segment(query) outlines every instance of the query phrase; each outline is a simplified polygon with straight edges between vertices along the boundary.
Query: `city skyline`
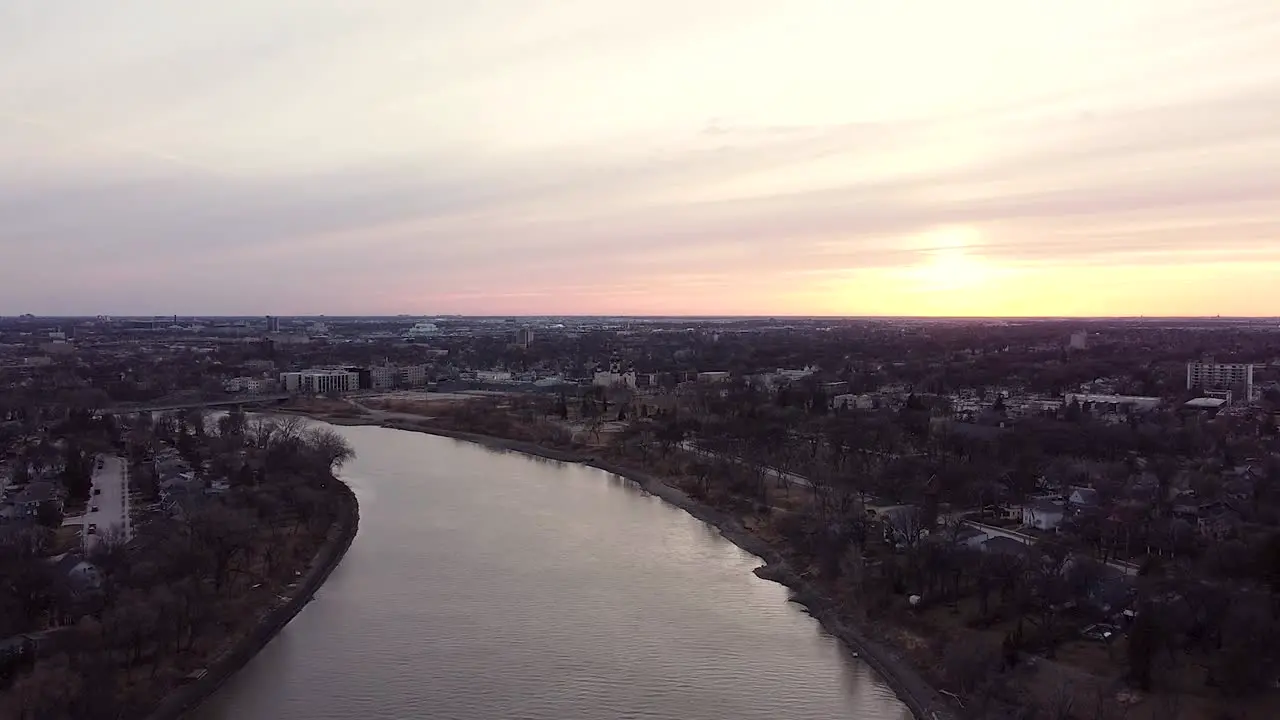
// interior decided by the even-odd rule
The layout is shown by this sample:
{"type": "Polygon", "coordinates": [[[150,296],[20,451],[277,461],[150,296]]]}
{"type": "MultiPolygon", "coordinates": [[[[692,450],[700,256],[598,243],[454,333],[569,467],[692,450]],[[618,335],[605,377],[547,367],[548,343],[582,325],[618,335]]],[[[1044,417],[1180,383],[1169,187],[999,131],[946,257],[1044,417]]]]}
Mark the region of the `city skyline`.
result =
{"type": "Polygon", "coordinates": [[[0,144],[0,315],[306,315],[438,315],[993,317],[1280,316],[1280,197],[1280,18],[1264,0],[1105,3],[1093,0],[1048,9],[1007,0],[891,5],[743,0],[728,10],[664,0],[639,6],[621,2],[461,4],[391,0],[372,9],[332,3],[221,3],[194,13],[158,1],[106,6],[19,0],[0,9],[0,144]]]}

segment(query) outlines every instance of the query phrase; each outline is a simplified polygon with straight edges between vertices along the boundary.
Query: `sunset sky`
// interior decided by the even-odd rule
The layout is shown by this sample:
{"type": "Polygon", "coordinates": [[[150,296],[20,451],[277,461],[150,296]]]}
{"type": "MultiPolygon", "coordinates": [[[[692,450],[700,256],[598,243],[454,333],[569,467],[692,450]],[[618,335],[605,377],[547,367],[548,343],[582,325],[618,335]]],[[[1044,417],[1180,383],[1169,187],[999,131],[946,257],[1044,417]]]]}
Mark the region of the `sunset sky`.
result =
{"type": "Polygon", "coordinates": [[[4,0],[0,16],[0,314],[320,314],[1280,315],[1280,8],[1275,0],[862,0],[366,0],[113,0],[4,0]]]}

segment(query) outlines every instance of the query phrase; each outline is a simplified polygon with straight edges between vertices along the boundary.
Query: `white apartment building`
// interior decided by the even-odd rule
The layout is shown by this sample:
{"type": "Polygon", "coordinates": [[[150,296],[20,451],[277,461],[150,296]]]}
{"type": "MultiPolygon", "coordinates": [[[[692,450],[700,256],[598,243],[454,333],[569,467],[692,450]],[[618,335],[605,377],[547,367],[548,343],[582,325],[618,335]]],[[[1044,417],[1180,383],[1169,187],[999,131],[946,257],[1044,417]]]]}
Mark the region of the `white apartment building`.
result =
{"type": "Polygon", "coordinates": [[[485,370],[476,371],[476,380],[482,382],[508,382],[512,380],[512,374],[507,371],[485,370]]]}
{"type": "Polygon", "coordinates": [[[433,336],[439,334],[439,329],[436,324],[425,321],[417,323],[410,328],[405,333],[406,337],[422,337],[433,336]]]}
{"type": "Polygon", "coordinates": [[[637,378],[636,373],[632,371],[623,373],[610,371],[602,371],[594,373],[593,380],[593,385],[599,387],[608,387],[623,386],[634,389],[637,385],[637,378]]]}
{"type": "Polygon", "coordinates": [[[1248,403],[1254,398],[1253,364],[1247,363],[1215,363],[1210,359],[1204,362],[1192,362],[1187,364],[1187,390],[1197,387],[1207,390],[1220,390],[1227,389],[1239,391],[1248,403]]]}
{"type": "Polygon", "coordinates": [[[312,369],[301,371],[280,373],[280,383],[285,391],[307,394],[324,394],[334,392],[347,392],[359,389],[359,373],[341,369],[312,369]]]}

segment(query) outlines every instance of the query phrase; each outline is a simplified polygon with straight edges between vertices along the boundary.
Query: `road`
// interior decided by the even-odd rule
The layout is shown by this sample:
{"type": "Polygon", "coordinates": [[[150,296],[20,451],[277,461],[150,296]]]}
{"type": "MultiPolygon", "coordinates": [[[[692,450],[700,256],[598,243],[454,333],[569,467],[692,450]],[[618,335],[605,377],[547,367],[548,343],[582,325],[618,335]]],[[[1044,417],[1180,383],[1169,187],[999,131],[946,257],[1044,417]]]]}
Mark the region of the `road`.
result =
{"type": "Polygon", "coordinates": [[[128,474],[127,464],[123,458],[112,456],[98,456],[102,463],[102,468],[95,467],[92,479],[89,506],[84,515],[65,519],[63,525],[82,525],[83,551],[90,552],[105,538],[110,537],[126,543],[132,536],[132,529],[129,515],[128,474]]]}
{"type": "MultiPolygon", "coordinates": [[[[713,459],[723,459],[739,464],[748,465],[747,461],[742,458],[705,449],[687,440],[678,444],[681,450],[713,459]]],[[[767,469],[770,475],[793,486],[808,488],[813,485],[807,478],[791,472],[786,472],[771,467],[767,469]]]]}
{"type": "Polygon", "coordinates": [[[204,400],[179,401],[170,403],[163,403],[114,406],[102,409],[101,413],[112,414],[128,414],[146,412],[154,412],[225,406],[280,402],[290,399],[294,396],[287,393],[275,393],[271,394],[252,395],[204,400]]]}

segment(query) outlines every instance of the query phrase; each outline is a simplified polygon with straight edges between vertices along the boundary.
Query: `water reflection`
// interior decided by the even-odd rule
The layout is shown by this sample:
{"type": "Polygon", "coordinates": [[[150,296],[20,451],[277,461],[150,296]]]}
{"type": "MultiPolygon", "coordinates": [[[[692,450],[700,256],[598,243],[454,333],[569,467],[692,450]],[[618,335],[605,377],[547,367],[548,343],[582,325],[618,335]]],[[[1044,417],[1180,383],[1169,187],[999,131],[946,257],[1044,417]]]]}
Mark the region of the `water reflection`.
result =
{"type": "Polygon", "coordinates": [[[874,675],[788,600],[786,589],[750,574],[760,561],[728,543],[713,529],[619,477],[593,468],[502,452],[455,440],[375,427],[340,428],[359,452],[345,474],[361,502],[361,532],[346,559],[310,605],[253,661],[196,714],[197,720],[419,718],[470,720],[646,717],[661,720],[862,718],[868,720],[901,720],[910,716],[874,675]]]}

